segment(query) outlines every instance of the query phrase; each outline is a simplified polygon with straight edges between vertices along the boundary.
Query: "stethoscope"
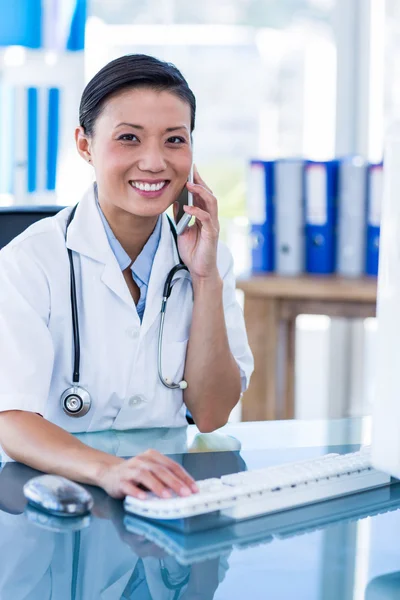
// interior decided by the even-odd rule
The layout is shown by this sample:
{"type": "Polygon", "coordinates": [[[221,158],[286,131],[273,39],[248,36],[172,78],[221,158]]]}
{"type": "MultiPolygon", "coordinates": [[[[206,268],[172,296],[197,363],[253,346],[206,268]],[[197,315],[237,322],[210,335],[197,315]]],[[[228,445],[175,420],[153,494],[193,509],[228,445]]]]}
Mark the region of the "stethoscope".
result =
{"type": "MultiPolygon", "coordinates": [[[[72,320],[74,352],[73,381],[73,386],[65,390],[61,396],[61,404],[64,411],[67,415],[75,418],[85,416],[88,412],[91,406],[92,402],[89,392],[80,385],[80,344],[78,310],[77,302],[76,283],[73,259],[72,250],[67,248],[70,266],[70,293],[72,320]]],[[[163,377],[162,366],[162,354],[163,336],[165,317],[168,298],[170,297],[174,283],[173,278],[179,271],[184,270],[189,271],[179,255],[176,229],[171,219],[167,216],[174,241],[179,261],[169,272],[164,285],[162,301],[160,313],[161,317],[160,322],[158,340],[158,375],[161,382],[164,386],[170,389],[181,389],[183,390],[187,388],[187,383],[184,379],[178,383],[171,382],[163,377]]],[[[76,209],[78,205],[76,205],[71,212],[67,222],[65,237],[66,237],[68,228],[74,217],[76,209]]]]}
{"type": "Polygon", "coordinates": [[[173,600],[178,600],[182,590],[188,583],[190,578],[191,572],[191,566],[187,567],[187,572],[181,581],[176,583],[172,583],[172,581],[170,577],[169,572],[165,565],[164,560],[160,559],[160,571],[163,582],[166,588],[170,590],[175,592],[173,600]]]}
{"type": "MultiPolygon", "coordinates": [[[[191,574],[191,566],[183,567],[185,566],[180,565],[181,569],[185,571],[181,580],[177,582],[173,582],[168,570],[163,559],[159,559],[159,565],[162,582],[167,590],[174,592],[173,600],[178,600],[184,587],[188,584],[191,574]]],[[[139,587],[144,584],[147,588],[147,580],[144,568],[143,559],[139,558],[130,578],[121,597],[121,600],[130,599],[135,597],[139,587]]]]}

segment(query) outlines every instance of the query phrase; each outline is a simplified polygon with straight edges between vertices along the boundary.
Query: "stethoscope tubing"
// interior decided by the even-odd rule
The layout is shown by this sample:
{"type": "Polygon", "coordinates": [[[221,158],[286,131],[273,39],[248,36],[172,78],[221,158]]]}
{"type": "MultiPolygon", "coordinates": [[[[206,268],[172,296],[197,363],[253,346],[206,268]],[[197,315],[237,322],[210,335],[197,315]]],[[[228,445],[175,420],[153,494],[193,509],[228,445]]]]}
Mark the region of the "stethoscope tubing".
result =
{"type": "MultiPolygon", "coordinates": [[[[87,413],[91,405],[91,399],[89,393],[79,385],[80,379],[80,345],[79,318],[77,300],[76,281],[72,249],[67,249],[69,259],[70,269],[70,294],[74,352],[73,353],[73,386],[64,392],[61,397],[61,401],[64,412],[70,416],[76,417],[83,416],[87,413]],[[78,397],[81,401],[81,407],[79,410],[68,408],[70,402],[75,408],[78,397]]],[[[179,261],[170,271],[167,276],[164,286],[160,314],[160,322],[158,340],[158,348],[157,357],[158,375],[162,384],[169,389],[185,389],[188,385],[183,379],[180,383],[175,383],[164,378],[162,368],[162,355],[163,337],[165,318],[168,298],[170,297],[174,283],[173,277],[180,271],[183,270],[189,271],[187,267],[183,262],[180,256],[177,241],[177,233],[174,225],[170,218],[167,216],[174,240],[179,261]]],[[[66,228],[66,236],[68,228],[74,217],[78,204],[75,205],[68,218],[66,228]]]]}

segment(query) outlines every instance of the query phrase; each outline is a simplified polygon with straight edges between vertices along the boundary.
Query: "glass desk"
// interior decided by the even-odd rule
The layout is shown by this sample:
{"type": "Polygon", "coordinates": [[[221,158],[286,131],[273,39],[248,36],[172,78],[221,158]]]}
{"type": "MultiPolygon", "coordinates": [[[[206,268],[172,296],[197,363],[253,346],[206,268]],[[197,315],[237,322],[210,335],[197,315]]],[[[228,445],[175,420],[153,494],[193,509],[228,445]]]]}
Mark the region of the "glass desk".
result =
{"type": "MultiPolygon", "coordinates": [[[[400,598],[400,484],[256,519],[238,522],[234,525],[187,534],[161,527],[124,513],[122,502],[111,499],[101,489],[88,487],[96,500],[92,515],[76,520],[51,518],[26,506],[22,490],[23,484],[38,472],[17,463],[4,461],[0,471],[0,600],[107,600],[122,599],[145,600],[211,599],[332,600],[382,600],[400,598]]],[[[197,479],[318,456],[327,452],[356,451],[361,443],[370,443],[370,420],[348,419],[333,421],[290,421],[230,424],[213,434],[199,434],[194,425],[186,428],[84,434],[77,436],[90,445],[121,456],[131,456],[151,446],[173,456],[197,479]]]]}

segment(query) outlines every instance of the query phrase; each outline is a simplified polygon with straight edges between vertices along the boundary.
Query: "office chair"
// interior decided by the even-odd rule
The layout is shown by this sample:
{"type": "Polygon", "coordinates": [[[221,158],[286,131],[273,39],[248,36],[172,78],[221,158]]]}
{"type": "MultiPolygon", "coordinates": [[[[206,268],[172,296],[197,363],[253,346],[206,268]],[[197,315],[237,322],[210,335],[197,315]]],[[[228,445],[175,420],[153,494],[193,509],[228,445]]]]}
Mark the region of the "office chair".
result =
{"type": "Polygon", "coordinates": [[[63,209],[63,206],[9,206],[7,207],[0,207],[0,249],[9,243],[14,238],[25,230],[29,226],[40,219],[53,216],[63,209]]]}

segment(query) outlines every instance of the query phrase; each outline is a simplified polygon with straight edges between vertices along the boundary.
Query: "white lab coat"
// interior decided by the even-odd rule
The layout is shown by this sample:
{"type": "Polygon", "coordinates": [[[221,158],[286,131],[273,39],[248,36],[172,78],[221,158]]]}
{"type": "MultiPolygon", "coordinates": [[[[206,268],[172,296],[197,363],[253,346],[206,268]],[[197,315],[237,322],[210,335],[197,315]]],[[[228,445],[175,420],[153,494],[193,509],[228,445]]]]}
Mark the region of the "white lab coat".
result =
{"type": "MultiPolygon", "coordinates": [[[[162,217],[161,238],[152,269],[142,325],[120,268],[107,239],[91,188],[79,204],[65,240],[66,224],[71,208],[67,208],[54,217],[37,222],[16,238],[0,252],[0,411],[15,409],[37,412],[52,422],[71,432],[158,427],[178,427],[186,424],[182,390],[168,390],[159,380],[157,368],[158,337],[163,286],[168,272],[178,261],[175,245],[166,216],[162,217]],[[60,402],[61,394],[72,385],[73,347],[70,295],[70,271],[66,246],[73,251],[76,278],[81,350],[80,383],[91,395],[92,407],[83,418],[71,418],[63,412],[60,402]]],[[[183,375],[193,307],[193,294],[189,274],[184,271],[179,273],[167,306],[162,354],[163,376],[179,382],[183,375]]],[[[232,257],[225,245],[219,242],[217,262],[219,271],[224,282],[224,311],[230,347],[240,369],[243,391],[247,386],[254,365],[247,339],[242,311],[236,301],[232,257]]]]}

